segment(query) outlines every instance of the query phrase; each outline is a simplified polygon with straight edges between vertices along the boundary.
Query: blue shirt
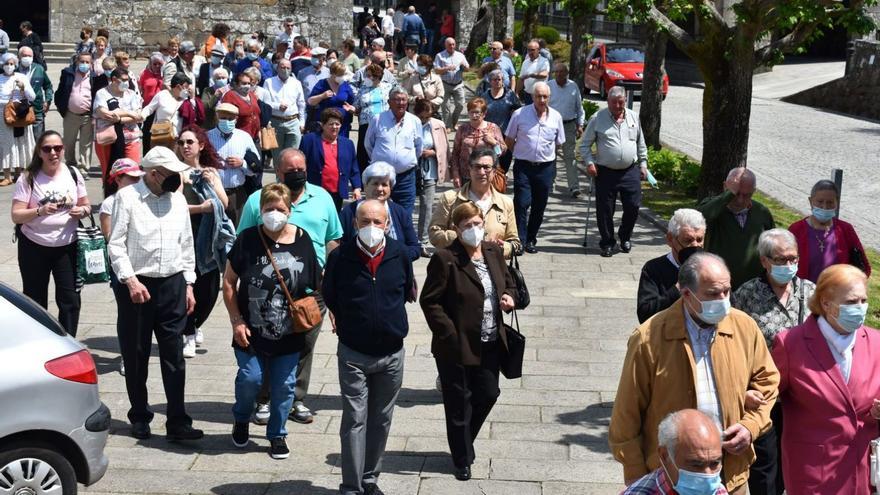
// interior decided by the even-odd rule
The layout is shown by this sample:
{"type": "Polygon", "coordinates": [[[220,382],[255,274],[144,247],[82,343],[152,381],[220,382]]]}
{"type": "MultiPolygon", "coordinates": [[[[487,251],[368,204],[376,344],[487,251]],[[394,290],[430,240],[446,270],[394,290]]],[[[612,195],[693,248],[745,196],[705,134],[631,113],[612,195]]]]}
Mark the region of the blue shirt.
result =
{"type": "Polygon", "coordinates": [[[297,78],[301,83],[303,88],[304,94],[308,94],[310,95],[313,89],[319,81],[330,77],[330,70],[325,66],[318,70],[316,70],[314,66],[310,66],[303,69],[297,74],[297,78]]]}
{"type": "Polygon", "coordinates": [[[387,162],[394,167],[397,174],[403,173],[413,168],[422,152],[422,123],[415,115],[406,112],[399,123],[389,109],[373,119],[368,128],[365,139],[366,150],[372,162],[379,161],[387,162]]]}
{"type": "Polygon", "coordinates": [[[253,61],[246,57],[236,63],[233,73],[233,76],[241,72],[250,67],[252,67],[254,62],[259,62],[261,74],[261,84],[268,79],[274,76],[275,74],[271,64],[263,58],[259,58],[253,61]]]}
{"type": "MultiPolygon", "coordinates": [[[[330,195],[322,187],[307,183],[304,191],[298,202],[291,205],[291,214],[287,222],[302,228],[309,234],[315,249],[319,264],[323,268],[326,258],[326,243],[342,238],[343,231],[335,205],[330,195]]],[[[250,195],[245,203],[237,230],[238,234],[253,226],[262,224],[259,204],[260,200],[261,190],[257,190],[250,195]]]]}
{"type": "Polygon", "coordinates": [[[516,76],[516,70],[510,58],[506,56],[502,56],[497,60],[490,56],[488,56],[483,59],[482,63],[496,63],[502,72],[504,86],[510,89],[510,78],[516,76]]]}
{"type": "Polygon", "coordinates": [[[421,39],[426,37],[426,29],[421,17],[417,14],[413,13],[404,15],[403,25],[401,31],[405,37],[412,37],[417,36],[421,39]]]}
{"type": "Polygon", "coordinates": [[[555,161],[556,157],[556,145],[562,145],[565,141],[564,125],[560,113],[548,106],[543,119],[539,119],[533,104],[517,109],[512,115],[505,135],[515,141],[512,158],[526,161],[540,163],[555,161]]]}

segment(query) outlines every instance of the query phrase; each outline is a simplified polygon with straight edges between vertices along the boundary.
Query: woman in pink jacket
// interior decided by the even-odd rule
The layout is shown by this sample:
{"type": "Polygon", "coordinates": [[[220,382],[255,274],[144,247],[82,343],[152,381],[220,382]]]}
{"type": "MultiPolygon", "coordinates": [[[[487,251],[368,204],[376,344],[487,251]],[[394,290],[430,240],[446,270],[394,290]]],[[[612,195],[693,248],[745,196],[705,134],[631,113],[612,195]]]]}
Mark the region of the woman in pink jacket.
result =
{"type": "Polygon", "coordinates": [[[811,315],[804,323],[777,335],[771,352],[781,376],[779,388],[785,423],[782,439],[783,463],[782,468],[786,491],[793,494],[849,495],[867,495],[871,493],[869,478],[870,441],[877,437],[880,414],[880,375],[875,369],[875,363],[880,362],[880,336],[875,329],[863,326],[867,310],[867,278],[862,271],[850,265],[837,264],[829,267],[820,274],[815,292],[809,303],[811,315]]]}

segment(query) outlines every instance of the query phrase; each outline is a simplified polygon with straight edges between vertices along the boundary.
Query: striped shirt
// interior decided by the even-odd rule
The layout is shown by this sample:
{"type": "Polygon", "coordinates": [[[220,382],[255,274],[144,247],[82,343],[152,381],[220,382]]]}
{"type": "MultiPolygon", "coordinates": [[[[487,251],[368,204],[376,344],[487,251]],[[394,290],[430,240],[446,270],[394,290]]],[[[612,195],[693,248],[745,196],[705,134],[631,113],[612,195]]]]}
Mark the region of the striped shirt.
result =
{"type": "MultiPolygon", "coordinates": [[[[260,154],[249,134],[244,131],[238,129],[234,129],[231,135],[223,135],[218,128],[213,128],[207,132],[208,141],[213,145],[221,159],[225,159],[231,157],[236,157],[244,160],[246,152],[250,149],[258,158],[260,154]]],[[[218,170],[224,189],[230,189],[242,186],[244,184],[246,175],[254,175],[244,163],[241,167],[233,168],[223,168],[218,170]]]]}
{"type": "Polygon", "coordinates": [[[718,397],[710,351],[716,335],[716,327],[701,328],[694,320],[685,308],[685,322],[695,361],[696,377],[696,389],[697,409],[704,413],[714,420],[719,427],[723,429],[721,405],[718,397]]]}
{"type": "MultiPolygon", "coordinates": [[[[668,478],[664,469],[660,468],[644,476],[627,487],[620,495],[676,495],[677,493],[668,478]]],[[[728,492],[723,485],[715,491],[714,495],[728,495],[728,492]]]]}

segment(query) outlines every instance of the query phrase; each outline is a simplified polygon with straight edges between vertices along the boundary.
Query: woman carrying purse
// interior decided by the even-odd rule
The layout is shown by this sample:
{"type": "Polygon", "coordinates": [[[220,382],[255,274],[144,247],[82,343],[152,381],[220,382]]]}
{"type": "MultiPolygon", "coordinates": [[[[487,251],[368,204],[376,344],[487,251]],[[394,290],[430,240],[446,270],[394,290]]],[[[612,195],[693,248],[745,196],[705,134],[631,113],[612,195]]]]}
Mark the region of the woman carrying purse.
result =
{"type": "MultiPolygon", "coordinates": [[[[17,55],[10,53],[5,53],[0,59],[1,70],[0,75],[0,108],[3,108],[6,121],[0,125],[0,167],[3,171],[4,177],[0,182],[0,186],[7,186],[12,184],[14,179],[13,173],[18,176],[22,168],[29,162],[31,153],[35,145],[35,141],[32,130],[32,125],[13,126],[8,122],[7,114],[16,115],[21,105],[29,105],[36,99],[36,94],[30,84],[26,75],[15,72],[19,62],[17,55]]],[[[30,117],[35,114],[30,110],[30,117]]]]}

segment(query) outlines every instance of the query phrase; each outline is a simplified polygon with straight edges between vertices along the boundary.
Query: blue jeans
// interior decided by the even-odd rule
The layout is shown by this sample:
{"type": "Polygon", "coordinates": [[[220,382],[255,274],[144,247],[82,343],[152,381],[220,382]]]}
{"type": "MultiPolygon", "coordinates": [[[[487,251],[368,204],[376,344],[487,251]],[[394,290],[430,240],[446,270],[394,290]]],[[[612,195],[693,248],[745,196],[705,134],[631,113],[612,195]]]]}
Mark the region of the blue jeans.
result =
{"type": "Polygon", "coordinates": [[[407,171],[397,175],[396,182],[391,195],[391,199],[406,210],[408,217],[412,218],[416,195],[416,185],[415,183],[416,177],[414,166],[407,171]]]}
{"type": "Polygon", "coordinates": [[[542,223],[555,173],[555,161],[539,163],[516,159],[513,165],[514,187],[514,206],[519,238],[523,245],[529,242],[536,242],[538,231],[542,223]]]}
{"type": "Polygon", "coordinates": [[[235,381],[235,403],[232,410],[236,422],[249,422],[262,381],[264,372],[268,372],[270,395],[270,417],[267,427],[267,439],[287,436],[286,422],[293,403],[296,371],[299,361],[299,353],[295,353],[268,357],[250,353],[234,348],[235,355],[239,369],[235,381]]]}

